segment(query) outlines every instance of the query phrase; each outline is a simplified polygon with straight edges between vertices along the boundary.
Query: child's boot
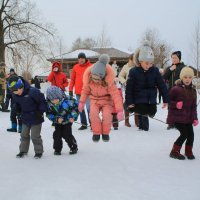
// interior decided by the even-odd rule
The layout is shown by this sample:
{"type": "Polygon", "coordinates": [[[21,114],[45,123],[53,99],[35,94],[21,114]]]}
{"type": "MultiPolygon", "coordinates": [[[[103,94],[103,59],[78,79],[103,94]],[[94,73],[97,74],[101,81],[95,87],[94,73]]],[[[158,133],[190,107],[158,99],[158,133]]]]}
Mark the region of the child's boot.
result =
{"type": "Polygon", "coordinates": [[[180,155],[181,146],[179,146],[175,144],[174,144],[172,149],[170,153],[170,157],[175,159],[184,160],[185,158],[181,153],[180,155]]]}
{"type": "Polygon", "coordinates": [[[11,124],[11,128],[8,128],[7,131],[10,132],[17,132],[17,124],[12,122],[11,124]]]}
{"type": "Polygon", "coordinates": [[[188,159],[191,159],[189,160],[195,159],[195,155],[194,157],[192,150],[192,146],[185,145],[185,154],[188,159]]]}

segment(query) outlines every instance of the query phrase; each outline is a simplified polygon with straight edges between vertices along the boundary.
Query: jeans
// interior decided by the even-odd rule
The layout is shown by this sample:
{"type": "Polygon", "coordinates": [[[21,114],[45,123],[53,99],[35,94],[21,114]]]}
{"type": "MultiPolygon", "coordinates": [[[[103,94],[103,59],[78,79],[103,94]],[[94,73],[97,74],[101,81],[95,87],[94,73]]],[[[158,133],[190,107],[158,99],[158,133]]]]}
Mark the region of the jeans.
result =
{"type": "MultiPolygon", "coordinates": [[[[86,116],[85,111],[84,109],[80,114],[80,118],[81,122],[82,125],[86,125],[87,126],[88,125],[86,116]]],[[[90,102],[89,97],[86,102],[86,107],[88,115],[88,120],[89,118],[90,106],[90,102]]],[[[76,94],[76,98],[79,103],[80,100],[80,95],[76,94]]]]}

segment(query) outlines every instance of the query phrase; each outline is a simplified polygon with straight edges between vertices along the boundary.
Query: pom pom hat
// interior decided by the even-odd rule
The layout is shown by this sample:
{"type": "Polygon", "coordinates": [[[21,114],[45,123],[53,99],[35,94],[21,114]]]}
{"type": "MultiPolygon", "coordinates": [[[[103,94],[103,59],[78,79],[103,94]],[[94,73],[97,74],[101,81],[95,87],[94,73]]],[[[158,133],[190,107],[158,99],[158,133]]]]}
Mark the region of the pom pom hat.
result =
{"type": "Polygon", "coordinates": [[[106,66],[109,62],[110,59],[108,55],[106,54],[102,54],[99,58],[99,60],[94,64],[92,68],[91,73],[100,77],[101,79],[105,77],[106,67],[106,66]]]}

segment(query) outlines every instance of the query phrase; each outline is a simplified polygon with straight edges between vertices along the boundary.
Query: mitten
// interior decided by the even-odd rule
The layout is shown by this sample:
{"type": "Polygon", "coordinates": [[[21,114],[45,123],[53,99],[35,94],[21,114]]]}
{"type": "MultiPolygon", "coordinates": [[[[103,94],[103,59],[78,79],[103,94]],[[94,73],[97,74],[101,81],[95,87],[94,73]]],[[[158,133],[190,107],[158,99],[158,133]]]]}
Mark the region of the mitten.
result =
{"type": "Polygon", "coordinates": [[[180,101],[176,103],[176,108],[178,109],[182,109],[183,105],[183,103],[184,102],[180,101]]]}
{"type": "Polygon", "coordinates": [[[120,121],[124,119],[124,116],[122,111],[120,112],[118,112],[117,115],[117,119],[120,121]]]}
{"type": "Polygon", "coordinates": [[[69,91],[69,96],[73,97],[73,91],[69,91]]]}
{"type": "Polygon", "coordinates": [[[194,120],[193,122],[193,126],[197,126],[199,122],[197,121],[199,120],[194,120]]]}
{"type": "Polygon", "coordinates": [[[84,102],[79,102],[78,109],[80,113],[83,111],[85,104],[84,102]]]}

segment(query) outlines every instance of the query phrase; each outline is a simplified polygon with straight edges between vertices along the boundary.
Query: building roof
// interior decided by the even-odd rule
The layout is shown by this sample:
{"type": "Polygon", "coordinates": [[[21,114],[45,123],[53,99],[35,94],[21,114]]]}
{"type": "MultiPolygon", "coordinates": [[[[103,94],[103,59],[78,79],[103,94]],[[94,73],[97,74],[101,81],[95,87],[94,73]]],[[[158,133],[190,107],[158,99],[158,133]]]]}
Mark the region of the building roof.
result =
{"type": "Polygon", "coordinates": [[[61,55],[63,56],[57,56],[56,58],[52,58],[48,59],[47,60],[51,62],[56,61],[60,61],[68,63],[69,62],[77,62],[78,54],[81,52],[85,53],[87,58],[93,61],[96,61],[101,54],[107,54],[111,57],[110,58],[111,61],[115,59],[120,60],[128,60],[128,58],[131,53],[132,52],[124,51],[123,51],[119,49],[111,47],[102,48],[94,47],[96,48],[88,49],[80,49],[70,52],[63,54],[61,55]]]}

